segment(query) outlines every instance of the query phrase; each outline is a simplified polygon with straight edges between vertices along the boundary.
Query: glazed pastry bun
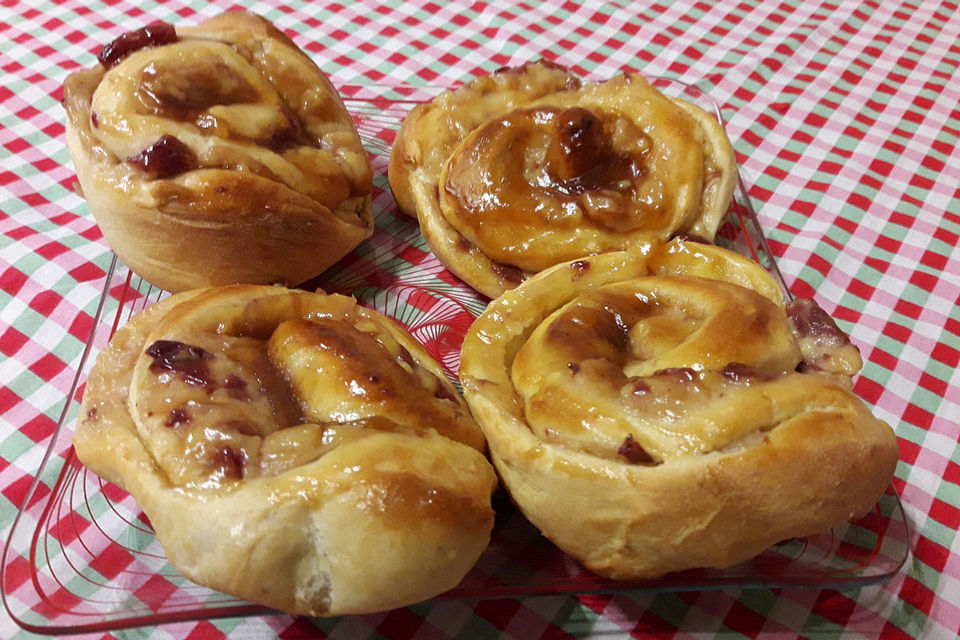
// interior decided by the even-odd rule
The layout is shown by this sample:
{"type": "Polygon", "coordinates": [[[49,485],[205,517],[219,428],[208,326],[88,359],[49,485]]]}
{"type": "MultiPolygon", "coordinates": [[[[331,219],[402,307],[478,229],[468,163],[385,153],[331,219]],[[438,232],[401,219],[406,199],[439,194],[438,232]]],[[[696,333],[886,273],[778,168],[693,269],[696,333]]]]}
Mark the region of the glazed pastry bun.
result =
{"type": "Polygon", "coordinates": [[[242,12],[228,12],[193,27],[176,27],[160,23],[123,35],[102,49],[97,67],[73,73],[64,84],[67,141],[84,197],[111,248],[133,271],[152,284],[171,291],[231,283],[298,284],[321,273],[373,233],[371,162],[337,91],[316,65],[288,38],[263,18],[242,12]]]}
{"type": "Polygon", "coordinates": [[[551,265],[602,252],[622,249],[651,237],[666,239],[681,233],[711,241],[731,201],[737,174],[734,154],[721,124],[710,114],[684,100],[667,97],[638,75],[624,74],[604,82],[585,83],[565,68],[541,62],[499,71],[442,94],[431,102],[415,107],[404,122],[391,154],[388,181],[401,210],[418,217],[424,238],[441,263],[479,292],[493,298],[551,265]]]}
{"type": "Polygon", "coordinates": [[[485,455],[485,440],[464,403],[439,366],[411,336],[385,316],[358,306],[353,298],[257,285],[236,285],[178,293],[147,308],[118,331],[96,361],[87,383],[74,444],[78,458],[91,470],[128,491],[146,513],[171,563],[185,576],[198,583],[293,614],[321,616],[379,611],[411,604],[455,587],[487,546],[493,523],[491,496],[498,480],[485,455]]]}
{"type": "Polygon", "coordinates": [[[809,298],[786,303],[776,283],[755,263],[719,247],[677,240],[652,242],[626,252],[611,252],[558,265],[535,276],[493,302],[469,330],[463,346],[460,375],[469,406],[484,431],[496,469],[518,507],[549,539],[592,571],[616,579],[648,579],[688,568],[723,568],[750,558],[777,542],[819,533],[869,512],[888,486],[897,463],[898,447],[892,428],[874,417],[850,388],[850,378],[861,366],[860,354],[827,314],[809,298]]]}

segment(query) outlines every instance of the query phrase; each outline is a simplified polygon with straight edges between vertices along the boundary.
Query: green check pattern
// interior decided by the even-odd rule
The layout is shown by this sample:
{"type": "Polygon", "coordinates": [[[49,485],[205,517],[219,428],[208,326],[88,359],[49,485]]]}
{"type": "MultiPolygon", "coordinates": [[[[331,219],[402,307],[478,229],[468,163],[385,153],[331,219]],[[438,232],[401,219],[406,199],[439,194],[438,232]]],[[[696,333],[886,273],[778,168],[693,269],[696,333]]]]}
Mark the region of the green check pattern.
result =
{"type": "MultiPolygon", "coordinates": [[[[866,363],[854,389],[896,430],[902,449],[895,482],[911,527],[912,558],[889,583],[852,590],[804,589],[603,594],[577,597],[543,595],[483,601],[443,601],[376,615],[322,620],[257,615],[116,631],[113,638],[273,637],[400,638],[731,637],[837,637],[955,638],[960,630],[960,447],[960,251],[960,15],[956,1],[835,2],[788,0],[779,3],[658,0],[652,3],[495,1],[441,3],[430,0],[373,2],[64,2],[7,2],[0,5],[0,492],[0,531],[5,539],[25,501],[65,405],[91,330],[112,256],[81,197],[74,192],[75,175],[64,142],[61,84],[69,72],[93,64],[98,47],[120,33],[156,20],[187,24],[241,5],[262,14],[294,38],[340,86],[375,83],[442,87],[530,59],[551,58],[599,80],[626,69],[694,84],[720,103],[750,197],[780,270],[794,295],[813,295],[860,347],[866,363]]],[[[4,596],[12,610],[28,599],[30,559],[15,552],[7,561],[4,596]]],[[[406,240],[394,268],[416,273],[426,246],[415,236],[406,240]]],[[[55,449],[41,479],[52,487],[67,454],[55,449]]],[[[34,636],[0,613],[0,637],[22,639],[34,636]]],[[[401,298],[397,311],[416,323],[422,308],[401,298]]],[[[97,589],[78,577],[70,588],[94,598],[97,589]]],[[[135,597],[149,606],[164,592],[149,589],[135,597]]],[[[360,250],[351,268],[361,269],[372,246],[360,250]]],[[[379,234],[401,233],[386,216],[379,234]]],[[[455,292],[457,285],[431,272],[428,276],[455,292]]],[[[107,506],[99,503],[91,519],[107,517],[107,506]]],[[[50,562],[62,561],[61,551],[50,548],[50,562]]],[[[347,284],[352,271],[335,275],[347,284]]]]}

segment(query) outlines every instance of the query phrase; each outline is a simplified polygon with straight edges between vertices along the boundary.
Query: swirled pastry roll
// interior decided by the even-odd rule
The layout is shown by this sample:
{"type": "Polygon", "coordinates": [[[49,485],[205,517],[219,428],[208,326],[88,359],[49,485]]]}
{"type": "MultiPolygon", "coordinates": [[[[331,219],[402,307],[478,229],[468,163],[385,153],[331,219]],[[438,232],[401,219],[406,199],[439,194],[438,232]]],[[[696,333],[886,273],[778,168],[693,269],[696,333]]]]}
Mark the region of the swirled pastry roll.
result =
{"type": "Polygon", "coordinates": [[[551,267],[494,301],[468,332],[463,348],[460,374],[468,404],[483,429],[501,479],[522,511],[551,540],[594,572],[617,579],[645,579],[688,568],[725,567],[744,560],[785,539],[816,534],[868,512],[887,488],[897,462],[898,446],[891,427],[876,419],[849,389],[850,376],[861,367],[859,353],[828,315],[809,299],[786,303],[775,282],[756,264],[718,247],[674,240],[666,244],[656,241],[628,252],[612,252],[551,267]]]}
{"type": "Polygon", "coordinates": [[[736,180],[735,155],[719,121],[692,103],[663,95],[639,75],[624,74],[602,83],[584,83],[568,70],[541,62],[485,76],[415,108],[404,122],[392,152],[389,173],[390,184],[401,210],[418,217],[425,240],[443,265],[480,292],[493,298],[551,265],[602,252],[622,249],[651,237],[665,239],[684,233],[711,241],[730,203],[736,180]]]}
{"type": "Polygon", "coordinates": [[[384,316],[356,305],[355,299],[253,284],[183,292],[157,303],[132,318],[113,338],[98,358],[87,383],[74,445],[79,459],[96,473],[127,490],[148,516],[171,563],[190,580],[293,614],[331,615],[385,610],[423,600],[457,585],[486,547],[494,520],[489,498],[498,481],[484,454],[484,437],[440,367],[411,336],[384,316]]]}
{"type": "Polygon", "coordinates": [[[170,291],[234,283],[299,283],[320,273],[373,233],[371,162],[335,87],[297,46],[262,17],[231,11],[192,27],[175,27],[159,23],[122,36],[102,49],[97,67],[72,74],[64,84],[68,144],[82,191],[109,245],[130,268],[153,284],[170,291]]]}

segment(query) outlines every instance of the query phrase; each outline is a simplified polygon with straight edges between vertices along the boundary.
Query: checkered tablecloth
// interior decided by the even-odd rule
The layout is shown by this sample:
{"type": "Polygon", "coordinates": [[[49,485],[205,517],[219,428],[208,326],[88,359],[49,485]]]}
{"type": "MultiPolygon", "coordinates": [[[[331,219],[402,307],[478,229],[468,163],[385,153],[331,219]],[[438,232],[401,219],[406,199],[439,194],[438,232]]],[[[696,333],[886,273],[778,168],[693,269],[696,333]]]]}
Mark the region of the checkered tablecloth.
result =
{"type": "MultiPolygon", "coordinates": [[[[896,430],[902,453],[895,480],[912,530],[912,555],[898,575],[885,584],[848,591],[805,589],[702,591],[440,602],[376,615],[319,620],[272,616],[236,618],[114,632],[115,637],[143,638],[398,638],[683,637],[729,636],[955,638],[960,630],[960,372],[960,150],[960,14],[956,0],[671,2],[403,1],[237,2],[21,1],[0,1],[0,434],[0,533],[5,540],[45,451],[82,354],[112,256],[81,197],[74,192],[75,175],[65,146],[61,86],[68,72],[93,64],[96,50],[116,35],[155,20],[186,24],[243,5],[271,20],[306,50],[337,85],[381,83],[448,85],[506,66],[546,57],[598,78],[629,70],[686,81],[708,92],[721,106],[749,193],[783,275],[795,295],[813,295],[860,347],[866,363],[854,389],[896,430]]],[[[31,637],[0,612],[0,638],[31,637]]]]}

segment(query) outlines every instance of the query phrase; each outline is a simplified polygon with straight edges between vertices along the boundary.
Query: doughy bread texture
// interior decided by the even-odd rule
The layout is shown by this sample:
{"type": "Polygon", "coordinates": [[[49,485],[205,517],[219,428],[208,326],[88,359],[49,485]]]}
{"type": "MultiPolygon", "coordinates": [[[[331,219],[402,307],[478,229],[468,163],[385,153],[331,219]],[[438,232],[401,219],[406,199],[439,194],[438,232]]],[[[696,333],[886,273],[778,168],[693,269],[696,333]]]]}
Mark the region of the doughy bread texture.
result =
{"type": "Polygon", "coordinates": [[[172,565],[195,582],[290,613],[322,616],[385,610],[427,599],[457,585],[489,543],[493,520],[490,498],[498,479],[484,455],[485,441],[462,399],[437,364],[411,336],[385,316],[358,306],[353,298],[263,286],[239,285],[179,293],[147,308],[118,331],[96,361],[87,383],[74,444],[79,459],[94,472],[129,491],[149,518],[172,565]]]}
{"type": "Polygon", "coordinates": [[[860,354],[827,314],[810,299],[786,302],[776,282],[755,263],[718,247],[674,239],[560,264],[535,276],[493,302],[471,328],[463,345],[460,374],[467,402],[484,431],[494,463],[515,503],[545,535],[595,573],[618,579],[646,579],[689,568],[721,568],[743,561],[786,539],[817,534],[869,512],[889,484],[899,452],[892,428],[874,417],[850,388],[850,378],[861,366],[860,354]]]}
{"type": "Polygon", "coordinates": [[[415,107],[404,122],[391,153],[388,179],[401,211],[418,217],[424,238],[441,263],[478,291],[493,298],[553,264],[607,251],[620,250],[651,237],[665,239],[681,233],[711,241],[731,201],[738,174],[732,148],[718,119],[688,101],[666,96],[637,74],[624,74],[603,82],[586,83],[562,66],[540,62],[501,71],[446,92],[429,103],[415,107]]]}
{"type": "Polygon", "coordinates": [[[71,74],[64,84],[67,140],[82,192],[109,245],[132,270],[149,282],[169,291],[235,283],[298,284],[321,273],[373,233],[371,163],[340,97],[325,75],[293,42],[263,18],[242,12],[227,12],[191,28],[157,24],[121,36],[101,50],[99,66],[71,74]]]}

